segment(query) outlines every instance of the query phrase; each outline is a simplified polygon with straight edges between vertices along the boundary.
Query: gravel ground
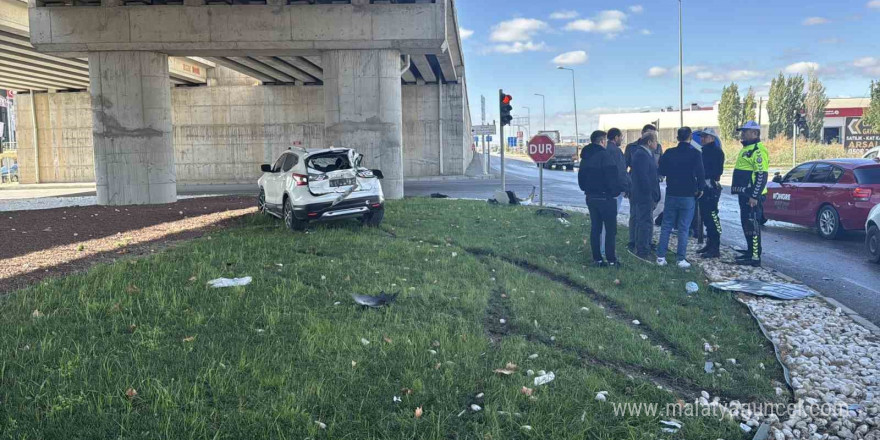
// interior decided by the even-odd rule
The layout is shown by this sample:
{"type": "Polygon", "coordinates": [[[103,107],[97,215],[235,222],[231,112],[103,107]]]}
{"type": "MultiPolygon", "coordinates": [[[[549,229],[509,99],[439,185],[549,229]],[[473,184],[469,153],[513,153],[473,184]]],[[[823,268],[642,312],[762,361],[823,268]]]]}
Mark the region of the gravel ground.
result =
{"type": "MultiPolygon", "coordinates": [[[[779,350],[781,359],[790,372],[795,408],[774,414],[752,409],[746,402],[723,402],[704,393],[699,403],[725,411],[744,424],[743,429],[752,432],[765,422],[770,425],[769,437],[775,440],[796,439],[825,440],[849,439],[880,440],[880,337],[857,323],[851,318],[819,297],[793,301],[783,301],[741,294],[738,299],[752,310],[753,315],[760,321],[779,350]]],[[[754,279],[771,282],[791,282],[768,269],[737,266],[730,264],[739,253],[725,246],[719,259],[703,260],[696,256],[700,246],[692,239],[689,244],[689,261],[700,266],[711,281],[754,279]]],[[[735,368],[735,360],[724,365],[714,362],[715,368],[735,368]]],[[[670,250],[674,251],[677,241],[674,234],[670,241],[670,250]]],[[[584,208],[563,207],[568,210],[586,213],[584,208]]],[[[618,222],[625,225],[629,216],[621,215],[618,222]]],[[[707,345],[704,349],[708,357],[713,348],[707,345]]],[[[777,388],[778,395],[785,392],[781,386],[777,388]]],[[[655,228],[655,238],[659,237],[659,228],[655,228]]]]}
{"type": "Polygon", "coordinates": [[[4,239],[0,243],[0,291],[11,291],[25,286],[48,276],[57,276],[84,269],[97,262],[110,261],[124,256],[149,253],[176,241],[197,237],[209,230],[226,226],[231,220],[255,211],[253,197],[210,197],[185,199],[173,204],[120,207],[90,206],[7,212],[1,213],[0,234],[4,239]]]}

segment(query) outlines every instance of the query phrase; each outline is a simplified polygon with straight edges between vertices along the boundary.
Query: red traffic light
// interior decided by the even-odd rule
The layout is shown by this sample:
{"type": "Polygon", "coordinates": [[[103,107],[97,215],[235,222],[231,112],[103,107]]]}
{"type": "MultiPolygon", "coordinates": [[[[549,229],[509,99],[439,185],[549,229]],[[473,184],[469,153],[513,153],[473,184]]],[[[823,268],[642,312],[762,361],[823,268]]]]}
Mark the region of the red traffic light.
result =
{"type": "Polygon", "coordinates": [[[502,98],[501,102],[505,105],[509,105],[512,100],[513,99],[511,95],[504,95],[502,98]]]}

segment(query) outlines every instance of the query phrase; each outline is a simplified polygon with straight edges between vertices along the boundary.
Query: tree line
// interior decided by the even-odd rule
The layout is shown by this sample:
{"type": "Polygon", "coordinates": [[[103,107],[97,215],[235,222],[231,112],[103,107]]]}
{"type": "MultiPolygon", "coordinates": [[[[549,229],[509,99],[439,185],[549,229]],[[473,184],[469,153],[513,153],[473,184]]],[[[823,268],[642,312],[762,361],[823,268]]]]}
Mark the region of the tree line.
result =
{"type": "MultiPolygon", "coordinates": [[[[798,134],[814,142],[821,142],[825,111],[829,101],[826,93],[826,89],[814,71],[810,71],[806,79],[801,75],[793,75],[786,78],[781,72],[771,82],[768,100],[766,104],[769,121],[769,138],[783,137],[790,138],[794,135],[794,125],[798,122],[798,134]]],[[[740,97],[738,84],[733,83],[723,88],[719,111],[719,124],[720,136],[734,140],[737,136],[736,128],[750,120],[758,121],[756,115],[760,110],[756,108],[757,104],[754,90],[749,88],[744,99],[740,97]]],[[[870,105],[864,116],[864,123],[876,127],[880,127],[880,80],[871,82],[871,98],[870,105]]]]}

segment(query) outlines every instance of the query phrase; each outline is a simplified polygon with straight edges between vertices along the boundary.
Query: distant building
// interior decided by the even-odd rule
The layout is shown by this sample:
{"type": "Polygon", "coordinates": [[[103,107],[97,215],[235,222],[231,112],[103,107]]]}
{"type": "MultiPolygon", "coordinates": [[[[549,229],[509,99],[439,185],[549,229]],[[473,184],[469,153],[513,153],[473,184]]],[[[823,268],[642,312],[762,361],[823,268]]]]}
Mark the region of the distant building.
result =
{"type": "MultiPolygon", "coordinates": [[[[622,130],[626,141],[631,142],[637,139],[643,126],[647,124],[659,124],[661,142],[668,144],[674,142],[675,132],[680,124],[680,116],[677,110],[670,107],[664,110],[630,113],[604,114],[599,116],[598,129],[605,130],[616,127],[622,130]]],[[[826,143],[840,142],[843,131],[847,123],[847,118],[861,117],[870,103],[870,98],[832,98],[826,108],[825,121],[823,129],[823,138],[826,143]]],[[[684,125],[694,128],[718,128],[718,104],[712,107],[701,107],[693,103],[690,108],[684,110],[684,125]]],[[[769,129],[769,117],[767,113],[766,100],[761,107],[761,113],[759,120],[765,132],[769,129]]]]}

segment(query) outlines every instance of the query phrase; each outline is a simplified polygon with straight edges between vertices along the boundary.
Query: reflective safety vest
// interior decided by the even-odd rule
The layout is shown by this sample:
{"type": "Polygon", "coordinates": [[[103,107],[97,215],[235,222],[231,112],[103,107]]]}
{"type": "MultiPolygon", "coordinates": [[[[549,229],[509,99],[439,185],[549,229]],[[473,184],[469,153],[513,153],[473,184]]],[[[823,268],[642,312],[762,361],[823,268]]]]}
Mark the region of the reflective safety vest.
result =
{"type": "Polygon", "coordinates": [[[756,199],[761,195],[767,192],[766,186],[769,173],[769,154],[764,144],[760,141],[752,145],[744,146],[740,152],[734,167],[733,180],[731,190],[732,194],[744,194],[756,199]]]}

